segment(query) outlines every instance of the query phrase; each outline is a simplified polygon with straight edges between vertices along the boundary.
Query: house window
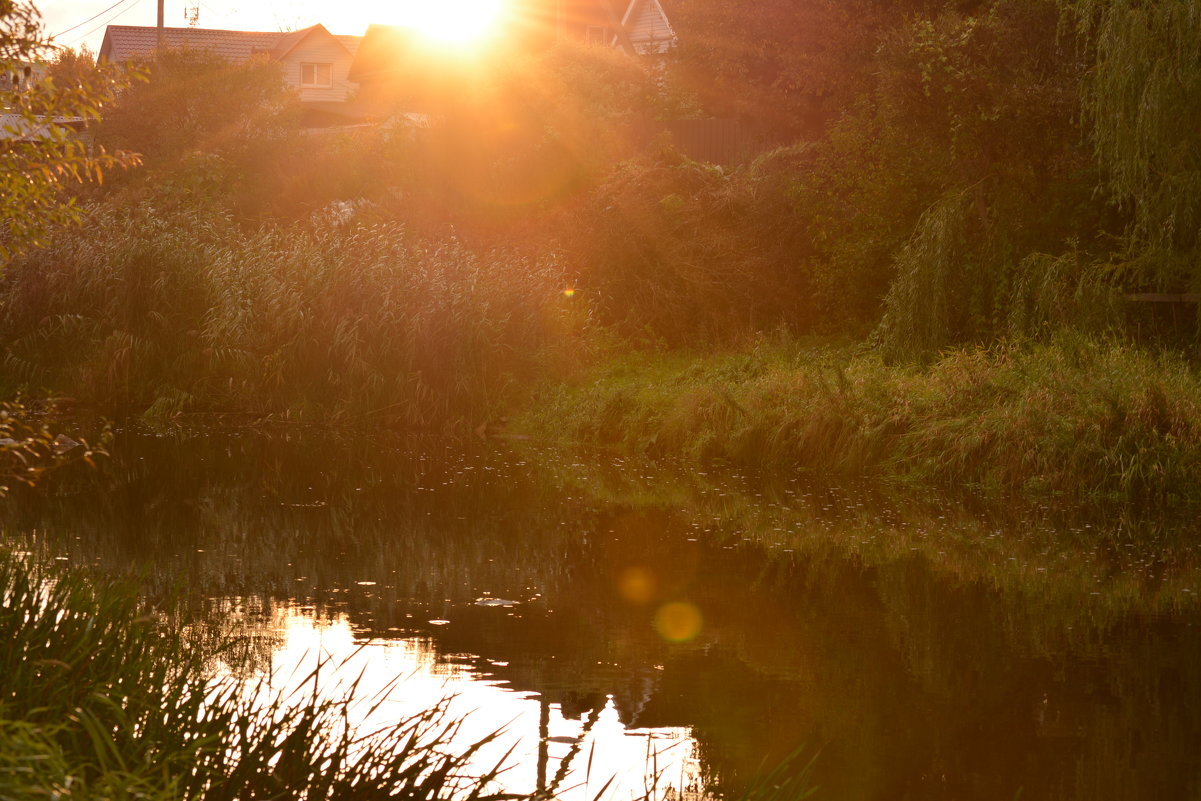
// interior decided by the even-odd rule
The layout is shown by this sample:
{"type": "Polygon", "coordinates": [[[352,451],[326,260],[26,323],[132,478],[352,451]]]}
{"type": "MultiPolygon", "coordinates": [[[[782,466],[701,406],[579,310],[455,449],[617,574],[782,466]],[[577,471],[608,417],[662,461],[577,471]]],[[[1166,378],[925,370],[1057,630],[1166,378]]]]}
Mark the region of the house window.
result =
{"type": "Polygon", "coordinates": [[[300,83],[302,87],[317,87],[328,88],[332,86],[332,65],[328,63],[301,63],[301,79],[300,83]]]}
{"type": "Polygon", "coordinates": [[[590,44],[595,44],[604,45],[608,43],[609,36],[608,28],[601,26],[589,25],[587,27],[585,41],[590,44]]]}

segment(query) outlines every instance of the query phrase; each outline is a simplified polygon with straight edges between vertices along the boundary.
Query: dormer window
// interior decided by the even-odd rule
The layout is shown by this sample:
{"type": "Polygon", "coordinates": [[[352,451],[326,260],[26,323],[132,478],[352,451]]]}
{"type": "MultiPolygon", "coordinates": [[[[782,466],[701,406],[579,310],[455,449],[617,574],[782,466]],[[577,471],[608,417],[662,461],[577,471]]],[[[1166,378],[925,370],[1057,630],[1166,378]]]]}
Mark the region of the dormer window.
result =
{"type": "Polygon", "coordinates": [[[300,65],[301,71],[301,78],[300,83],[301,87],[328,88],[332,87],[332,65],[328,63],[303,63],[300,65]]]}

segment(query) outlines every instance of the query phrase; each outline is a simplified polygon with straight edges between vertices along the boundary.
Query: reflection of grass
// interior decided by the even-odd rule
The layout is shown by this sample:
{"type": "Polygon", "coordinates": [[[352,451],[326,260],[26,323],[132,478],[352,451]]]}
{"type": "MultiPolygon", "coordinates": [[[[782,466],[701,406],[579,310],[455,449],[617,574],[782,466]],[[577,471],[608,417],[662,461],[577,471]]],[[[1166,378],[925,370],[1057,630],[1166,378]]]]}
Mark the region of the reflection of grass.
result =
{"type": "MultiPolygon", "coordinates": [[[[499,801],[531,798],[497,789],[508,758],[481,773],[472,763],[499,732],[473,743],[459,742],[461,722],[448,718],[446,700],[393,726],[371,732],[354,731],[355,703],[368,704],[368,716],[396,686],[390,683],[370,699],[355,699],[359,679],[350,676],[334,693],[347,692],[340,701],[318,688],[318,671],[348,671],[322,662],[311,674],[287,680],[287,691],[225,673],[214,679],[210,657],[230,643],[208,629],[182,626],[174,614],[149,609],[128,586],[35,565],[24,557],[7,555],[0,572],[5,604],[0,614],[0,634],[8,645],[0,659],[0,798],[69,797],[95,799],[354,799],[387,798],[499,801]]],[[[809,767],[798,773],[786,764],[770,774],[747,799],[802,798],[809,794],[775,793],[777,777],[789,788],[805,790],[809,767]]],[[[592,717],[540,797],[547,800],[576,789],[563,785],[597,716],[592,717]]],[[[612,799],[615,777],[596,776],[591,752],[585,765],[586,801],[612,799]]],[[[652,753],[648,751],[646,799],[664,796],[652,753]]]]}
{"type": "MultiPolygon", "coordinates": [[[[436,635],[446,653],[475,653],[514,663],[503,675],[519,688],[610,691],[619,672],[638,676],[663,663],[670,693],[681,683],[697,717],[698,754],[737,798],[766,753],[777,760],[797,741],[826,745],[816,772],[827,791],[845,774],[858,789],[880,786],[885,773],[856,773],[848,753],[888,748],[896,762],[923,759],[924,739],[900,751],[889,726],[933,707],[957,710],[928,720],[939,736],[954,738],[974,709],[1039,708],[1052,734],[1099,722],[1121,733],[1142,726],[1133,700],[1105,713],[1066,694],[1077,682],[1079,667],[1069,667],[1064,682],[1050,676],[1064,660],[1105,664],[1097,683],[1129,700],[1156,687],[1154,677],[1196,652],[1150,632],[1146,653],[1120,631],[1153,614],[1171,631],[1197,608],[1189,593],[1197,564],[1187,530],[1153,529],[1129,519],[1074,518],[1031,505],[984,513],[926,492],[782,478],[774,484],[756,475],[625,457],[588,458],[526,443],[519,458],[491,451],[440,460],[374,440],[331,447],[332,441],[211,437],[168,445],[160,439],[123,441],[102,469],[65,481],[44,516],[18,515],[26,527],[80,539],[65,549],[43,536],[47,555],[116,567],[156,556],[160,589],[181,574],[212,595],[251,595],[269,610],[273,598],[297,597],[317,610],[346,609],[356,625],[386,637],[389,625],[405,626],[406,598],[433,598],[429,616],[456,620],[436,635]],[[632,563],[654,570],[663,600],[688,599],[705,612],[703,643],[667,646],[648,624],[651,618],[615,595],[608,580],[632,563]],[[524,600],[527,586],[546,596],[522,606],[530,625],[498,627],[493,611],[471,605],[477,589],[524,600]],[[689,659],[710,647],[747,685],[693,684],[714,662],[689,659]],[[784,696],[767,696],[776,678],[788,685],[784,696]],[[77,491],[94,480],[102,490],[77,491]]],[[[1174,755],[1185,738],[1168,733],[1154,747],[1174,755]]],[[[1087,743],[1094,750],[1117,745],[1098,736],[1087,743]]]]}
{"type": "Polygon", "coordinates": [[[0,614],[0,636],[5,643],[0,660],[0,798],[62,797],[163,799],[334,798],[501,798],[488,790],[499,769],[471,778],[463,772],[479,745],[446,749],[456,732],[456,722],[445,720],[441,705],[378,733],[351,732],[343,725],[350,700],[325,701],[295,692],[282,698],[264,685],[249,694],[236,679],[212,679],[205,666],[210,653],[165,618],[145,608],[128,588],[102,582],[94,584],[79,575],[29,566],[23,559],[9,557],[0,568],[0,586],[6,599],[0,614]]]}
{"type": "Polygon", "coordinates": [[[707,540],[740,545],[765,555],[768,564],[853,565],[874,571],[882,593],[890,595],[890,576],[906,576],[919,561],[922,573],[949,587],[980,587],[997,598],[1009,632],[1024,632],[1025,648],[1045,649],[1074,629],[1076,638],[1128,615],[1167,614],[1197,608],[1201,597],[1201,563],[1187,523],[1164,516],[1144,520],[1135,512],[1105,515],[1087,507],[1051,507],[1031,502],[983,503],[981,510],[936,490],[915,493],[912,486],[817,478],[812,476],[744,475],[727,463],[699,471],[688,464],[628,457],[601,459],[582,457],[566,460],[547,447],[527,450],[576,494],[600,504],[629,509],[658,509],[707,540]],[[568,461],[570,468],[553,466],[568,461]]]}

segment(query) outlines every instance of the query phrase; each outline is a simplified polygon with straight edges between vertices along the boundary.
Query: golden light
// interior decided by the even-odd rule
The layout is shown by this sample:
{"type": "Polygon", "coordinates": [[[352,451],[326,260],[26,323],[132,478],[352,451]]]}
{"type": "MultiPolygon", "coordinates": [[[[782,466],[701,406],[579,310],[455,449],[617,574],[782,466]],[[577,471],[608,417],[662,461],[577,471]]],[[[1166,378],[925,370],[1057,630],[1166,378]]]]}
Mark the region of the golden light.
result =
{"type": "Polygon", "coordinates": [[[647,568],[636,566],[624,569],[618,578],[617,586],[619,594],[626,600],[635,604],[646,604],[653,600],[657,591],[657,584],[654,576],[647,568]]]}
{"type": "Polygon", "coordinates": [[[386,0],[377,0],[372,5],[373,21],[413,28],[434,41],[453,46],[469,46],[482,40],[495,30],[501,18],[505,0],[437,0],[433,2],[423,2],[416,0],[402,3],[386,0]]]}
{"type": "Polygon", "coordinates": [[[670,642],[677,643],[683,643],[696,637],[701,631],[703,623],[700,610],[692,604],[685,602],[673,602],[664,605],[657,610],[654,621],[654,625],[661,637],[670,642]]]}

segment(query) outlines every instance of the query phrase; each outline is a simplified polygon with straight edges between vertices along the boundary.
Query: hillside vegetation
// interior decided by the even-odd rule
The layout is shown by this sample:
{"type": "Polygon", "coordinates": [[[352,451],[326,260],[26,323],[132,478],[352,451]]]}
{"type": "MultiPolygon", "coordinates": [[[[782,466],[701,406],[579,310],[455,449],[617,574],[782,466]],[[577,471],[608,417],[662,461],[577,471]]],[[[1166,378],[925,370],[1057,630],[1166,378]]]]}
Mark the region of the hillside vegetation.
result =
{"type": "Polygon", "coordinates": [[[1201,61],[1201,28],[1186,0],[999,0],[934,4],[916,0],[857,0],[841,5],[768,1],[753,14],[714,0],[682,0],[670,7],[681,45],[660,62],[563,42],[540,51],[495,52],[461,81],[425,128],[393,120],[353,131],[302,132],[297,105],[268,61],[235,67],[197,53],[170,53],[107,107],[94,135],[112,152],[139,151],[144,165],[77,193],[85,224],[57,226],[39,247],[13,253],[0,280],[0,380],[10,393],[67,395],[108,415],[231,414],[349,424],[471,429],[518,412],[530,432],[661,452],[926,478],[1010,489],[1165,499],[1198,497],[1198,304],[1131,303],[1134,292],[1179,295],[1201,292],[1201,61]],[[761,154],[739,166],[696,163],[652,131],[666,119],[732,117],[759,135],[761,154]]]}

